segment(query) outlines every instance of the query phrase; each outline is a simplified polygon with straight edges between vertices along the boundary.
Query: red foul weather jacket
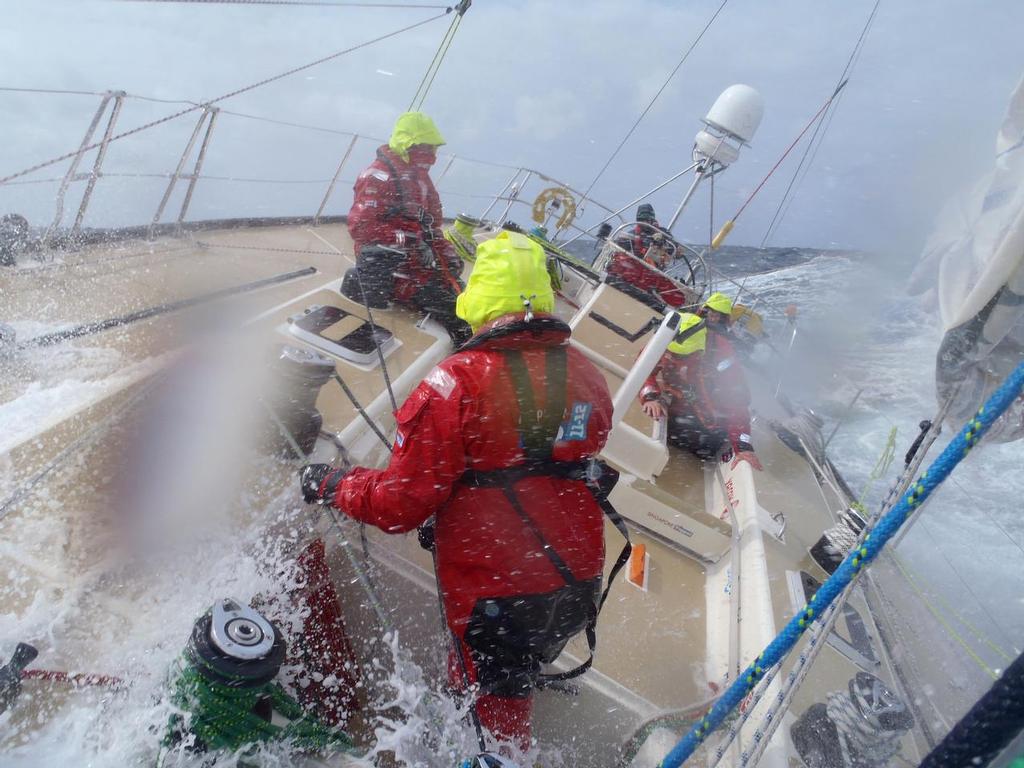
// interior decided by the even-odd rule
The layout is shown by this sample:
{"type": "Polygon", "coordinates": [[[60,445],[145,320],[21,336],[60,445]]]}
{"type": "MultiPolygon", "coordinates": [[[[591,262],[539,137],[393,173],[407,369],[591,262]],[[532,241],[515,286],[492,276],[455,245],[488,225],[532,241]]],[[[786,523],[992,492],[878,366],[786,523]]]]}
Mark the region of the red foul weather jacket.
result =
{"type": "Polygon", "coordinates": [[[751,440],[749,411],[750,393],[740,361],[730,341],[723,334],[708,330],[706,351],[682,356],[667,350],[639,392],[641,402],[657,399],[666,393],[672,396],[668,407],[669,417],[694,415],[705,428],[726,430],[733,451],[739,451],[742,443],[749,446],[751,440]]]}
{"type": "MultiPolygon", "coordinates": [[[[553,316],[537,314],[529,323],[521,315],[506,315],[480,329],[465,351],[456,352],[438,365],[413,392],[397,412],[398,431],[390,464],[385,470],[354,468],[339,484],[331,503],[352,517],[393,533],[408,532],[436,514],[436,553],[438,573],[450,626],[461,637],[477,599],[548,593],[566,584],[499,487],[475,487],[461,480],[467,469],[480,472],[517,466],[525,459],[519,432],[519,407],[507,358],[509,352],[522,354],[538,408],[545,408],[549,350],[563,348],[566,356],[566,396],[561,428],[551,454],[556,461],[576,462],[599,453],[610,431],[612,404],[605,379],[595,366],[569,344],[570,328],[553,316]]],[[[578,580],[600,577],[604,560],[603,513],[584,482],[547,476],[529,476],[516,482],[515,493],[526,512],[578,580]]]]}
{"type": "Polygon", "coordinates": [[[610,282],[620,281],[649,294],[656,295],[665,303],[674,307],[681,307],[688,301],[687,296],[667,277],[656,267],[646,263],[643,258],[616,251],[612,256],[607,268],[608,275],[614,279],[610,282]]]}
{"type": "Polygon", "coordinates": [[[659,258],[657,260],[649,257],[652,247],[655,243],[655,235],[660,233],[665,240],[671,241],[671,236],[655,221],[651,225],[660,232],[656,232],[649,227],[639,224],[635,225],[632,241],[633,254],[660,270],[664,270],[668,265],[668,254],[662,249],[657,249],[659,258]]]}
{"type": "Polygon", "coordinates": [[[462,263],[442,233],[442,209],[439,196],[429,175],[429,165],[405,161],[386,145],[381,145],[373,163],[360,174],[354,185],[354,200],[348,216],[348,228],[353,240],[356,255],[367,244],[409,249],[409,255],[396,277],[395,288],[397,301],[408,302],[418,288],[440,277],[447,282],[461,274],[462,263]],[[426,213],[426,227],[431,237],[435,264],[429,255],[425,256],[418,244],[424,241],[426,235],[420,212],[426,213]]]}

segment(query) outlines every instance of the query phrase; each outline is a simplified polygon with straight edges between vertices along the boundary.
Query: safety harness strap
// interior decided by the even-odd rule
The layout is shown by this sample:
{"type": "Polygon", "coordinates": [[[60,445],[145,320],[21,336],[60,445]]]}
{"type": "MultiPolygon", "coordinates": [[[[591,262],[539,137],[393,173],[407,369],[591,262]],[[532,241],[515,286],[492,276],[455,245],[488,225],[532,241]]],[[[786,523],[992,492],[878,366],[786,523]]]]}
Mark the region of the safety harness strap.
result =
{"type": "Polygon", "coordinates": [[[567,680],[579,676],[592,666],[596,642],[596,622],[617,576],[629,559],[632,549],[629,533],[624,521],[607,497],[613,487],[619,473],[600,461],[560,462],[549,459],[529,461],[513,467],[483,471],[469,470],[462,475],[463,482],[474,487],[500,487],[514,510],[541,545],[543,552],[569,586],[579,584],[578,580],[558,553],[552,548],[535,523],[522,506],[513,486],[526,477],[544,476],[584,482],[602,510],[625,540],[625,544],[612,567],[595,611],[585,629],[590,654],[582,664],[566,672],[541,675],[541,684],[567,680]]]}
{"type": "Polygon", "coordinates": [[[503,351],[519,407],[519,418],[518,429],[522,446],[528,460],[550,460],[565,408],[567,368],[567,352],[564,346],[548,348],[545,361],[546,399],[543,409],[537,407],[530,377],[520,350],[512,349],[503,351]]]}
{"type": "MultiPolygon", "coordinates": [[[[434,244],[433,219],[421,205],[416,216],[424,243],[431,253],[436,264],[444,279],[457,295],[462,289],[457,280],[453,275],[446,259],[438,251],[434,244]],[[426,222],[430,217],[430,224],[426,222]]],[[[394,164],[383,151],[378,150],[377,156],[388,168],[400,201],[400,206],[392,206],[387,213],[390,217],[406,212],[409,199],[407,195],[399,174],[394,164]]]]}
{"type": "Polygon", "coordinates": [[[468,469],[462,476],[463,482],[475,487],[500,487],[512,508],[541,545],[541,550],[569,587],[580,583],[564,560],[546,539],[540,529],[523,507],[514,489],[515,484],[527,477],[544,476],[584,482],[604,513],[623,537],[626,542],[611,570],[607,583],[585,630],[590,655],[583,663],[565,672],[540,675],[540,685],[571,679],[583,674],[592,666],[596,642],[596,622],[616,577],[628,561],[632,550],[628,528],[607,497],[619,476],[617,472],[596,459],[572,462],[558,462],[551,457],[565,409],[567,370],[567,355],[565,347],[549,348],[546,358],[546,400],[544,409],[537,409],[529,374],[519,350],[503,350],[519,406],[519,434],[527,458],[524,463],[508,468],[481,471],[468,469]]]}

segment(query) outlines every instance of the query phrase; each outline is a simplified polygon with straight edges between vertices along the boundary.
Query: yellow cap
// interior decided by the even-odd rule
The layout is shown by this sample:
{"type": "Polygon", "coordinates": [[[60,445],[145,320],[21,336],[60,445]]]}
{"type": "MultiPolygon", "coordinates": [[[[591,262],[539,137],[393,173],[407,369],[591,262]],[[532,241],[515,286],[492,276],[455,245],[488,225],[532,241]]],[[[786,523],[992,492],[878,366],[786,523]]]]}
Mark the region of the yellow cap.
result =
{"type": "Polygon", "coordinates": [[[731,300],[724,294],[720,292],[715,292],[709,296],[702,306],[709,309],[731,316],[733,306],[731,300]]]}
{"type": "Polygon", "coordinates": [[[546,257],[542,248],[525,235],[504,230],[494,238],[480,243],[476,250],[476,260],[466,288],[456,299],[456,315],[465,321],[475,330],[501,315],[526,311],[525,301],[529,300],[531,309],[536,312],[551,313],[554,309],[554,295],[546,265],[546,257]]]}
{"type": "Polygon", "coordinates": [[[707,333],[703,319],[693,313],[681,313],[681,318],[677,335],[673,341],[667,347],[669,351],[679,355],[688,355],[705,349],[707,333]],[[696,331],[689,334],[685,332],[699,324],[703,327],[696,331]],[[680,342],[680,336],[684,337],[680,342]]]}
{"type": "Polygon", "coordinates": [[[407,163],[409,159],[408,151],[411,146],[422,144],[438,147],[446,143],[431,118],[421,112],[406,112],[399,116],[393,129],[389,142],[389,147],[407,163]]]}

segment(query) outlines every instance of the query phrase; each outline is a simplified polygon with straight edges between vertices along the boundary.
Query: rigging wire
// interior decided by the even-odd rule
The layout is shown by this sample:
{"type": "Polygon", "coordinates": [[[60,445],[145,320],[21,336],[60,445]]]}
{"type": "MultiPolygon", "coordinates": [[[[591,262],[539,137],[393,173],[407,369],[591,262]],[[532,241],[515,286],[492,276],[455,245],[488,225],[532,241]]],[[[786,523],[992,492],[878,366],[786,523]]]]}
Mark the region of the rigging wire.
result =
{"type": "MultiPolygon", "coordinates": [[[[804,168],[802,176],[796,181],[798,191],[805,180],[816,159],[818,153],[823,143],[825,135],[828,133],[837,111],[839,103],[845,94],[841,94],[836,103],[835,108],[830,110],[825,117],[825,121],[821,136],[816,145],[813,146],[809,160],[804,168]]],[[[787,215],[793,203],[796,196],[795,191],[786,203],[786,208],[782,211],[779,222],[787,215]]],[[[863,46],[857,53],[852,66],[855,67],[863,52],[863,46]]]]}
{"type": "MultiPolygon", "coordinates": [[[[798,188],[807,174],[831,124],[832,118],[837,110],[839,99],[835,99],[831,107],[817,124],[809,142],[790,180],[761,242],[759,247],[764,248],[767,242],[788,211],[788,202],[792,202],[791,191],[795,197],[794,185],[798,188]],[[803,176],[797,184],[797,180],[803,169],[803,176]]],[[[849,79],[862,51],[868,34],[877,14],[881,0],[876,0],[842,72],[838,78],[837,85],[849,79]]]]}
{"type": "MultiPolygon", "coordinates": [[[[750,203],[800,140],[825,112],[841,92],[848,81],[843,80],[838,86],[826,102],[811,119],[786,149],[761,181],[740,207],[737,212],[723,227],[723,232],[727,229],[731,230],[735,222],[750,203]]],[[[719,232],[719,237],[723,234],[719,232]]]]}
{"type": "MultiPolygon", "coordinates": [[[[192,106],[129,130],[114,135],[107,139],[108,143],[124,138],[225,100],[239,95],[332,60],[419,27],[444,17],[448,12],[443,12],[401,28],[328,55],[278,74],[237,89],[215,98],[192,106]]],[[[98,141],[17,172],[0,178],[0,185],[71,158],[81,153],[101,146],[104,142],[98,141]]]]}
{"type": "MultiPolygon", "coordinates": [[[[289,127],[297,128],[346,136],[354,136],[359,135],[353,132],[317,126],[296,123],[245,113],[229,110],[221,109],[221,114],[225,114],[246,119],[289,127]]],[[[365,137],[373,139],[375,137],[365,137]]]]}
{"type": "Polygon", "coordinates": [[[641,122],[664,91],[700,41],[727,4],[729,0],[723,0],[700,32],[683,54],[671,72],[634,122],[618,145],[590,183],[583,195],[585,200],[589,194],[627,142],[641,122]]]}
{"type": "Polygon", "coordinates": [[[449,8],[449,6],[439,5],[381,2],[351,2],[340,0],[120,0],[120,2],[191,4],[200,5],[205,4],[236,5],[296,6],[334,7],[373,8],[402,9],[423,9],[432,10],[449,8]]]}
{"type": "MultiPolygon", "coordinates": [[[[471,5],[472,0],[461,0],[455,8],[456,14],[437,49],[410,103],[409,111],[420,110],[448,51],[465,13],[471,5]]],[[[445,12],[450,12],[452,8],[445,12]]]]}
{"type": "MultiPolygon", "coordinates": [[[[386,143],[386,139],[380,137],[327,127],[280,120],[259,115],[220,108],[220,115],[229,115],[245,119],[299,129],[346,136],[357,136],[373,141],[386,143]]],[[[60,90],[32,88],[6,87],[0,85],[0,92],[9,91],[48,94],[61,94],[65,93],[85,95],[104,96],[105,92],[60,90]]],[[[192,100],[160,98],[134,93],[125,93],[126,98],[157,103],[184,104],[202,107],[204,103],[192,100]]],[[[459,159],[469,163],[502,168],[514,169],[518,167],[510,164],[474,158],[459,154],[459,159]]],[[[31,184],[62,181],[63,176],[45,179],[5,182],[12,184],[31,184]]],[[[447,157],[447,153],[439,153],[439,157],[447,157]]],[[[152,174],[167,177],[172,174],[152,174]]],[[[489,199],[494,196],[484,196],[479,197],[489,199]]],[[[109,176],[117,174],[102,174],[109,176]]],[[[200,178],[214,178],[204,176],[200,178]]]]}
{"type": "Polygon", "coordinates": [[[0,87],[0,92],[20,92],[29,93],[52,94],[86,95],[91,96],[104,96],[104,92],[64,89],[30,88],[20,87],[0,87]]]}

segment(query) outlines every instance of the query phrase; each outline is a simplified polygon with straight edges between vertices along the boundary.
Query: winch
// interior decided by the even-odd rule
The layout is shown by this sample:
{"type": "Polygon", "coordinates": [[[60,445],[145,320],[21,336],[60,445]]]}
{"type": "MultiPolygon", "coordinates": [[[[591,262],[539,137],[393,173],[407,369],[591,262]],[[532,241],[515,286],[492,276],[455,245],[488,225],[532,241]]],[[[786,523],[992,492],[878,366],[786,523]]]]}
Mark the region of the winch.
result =
{"type": "Polygon", "coordinates": [[[263,615],[238,600],[225,598],[219,600],[195,622],[186,647],[171,675],[172,703],[190,716],[175,715],[171,717],[163,744],[166,748],[184,744],[190,751],[241,750],[274,741],[285,741],[302,750],[355,752],[350,738],[342,731],[328,727],[311,716],[274,680],[285,658],[286,642],[278,629],[263,615]]]}

